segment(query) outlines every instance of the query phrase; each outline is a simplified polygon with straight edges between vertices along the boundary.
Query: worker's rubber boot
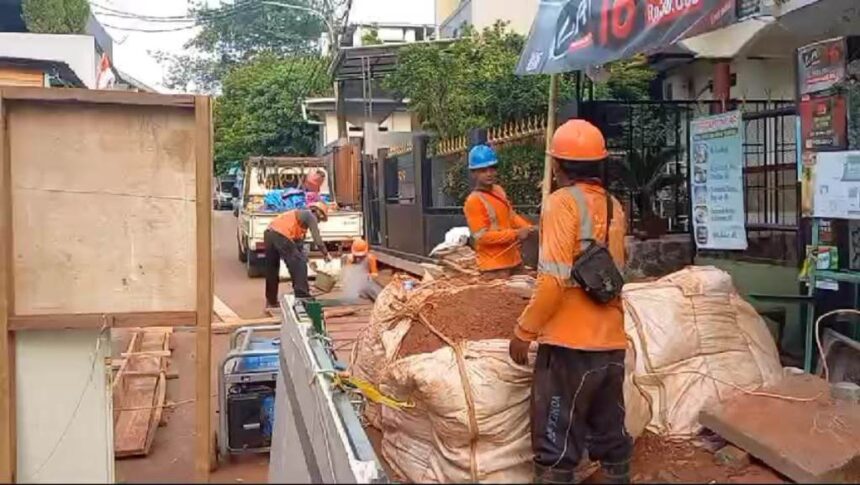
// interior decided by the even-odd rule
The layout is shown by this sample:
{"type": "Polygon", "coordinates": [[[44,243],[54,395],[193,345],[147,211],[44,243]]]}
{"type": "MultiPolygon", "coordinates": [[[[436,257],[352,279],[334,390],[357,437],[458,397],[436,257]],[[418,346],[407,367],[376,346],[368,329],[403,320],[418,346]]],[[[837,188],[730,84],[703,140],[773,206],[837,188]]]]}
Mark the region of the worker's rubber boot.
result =
{"type": "Polygon", "coordinates": [[[575,474],[573,470],[563,470],[544,466],[534,463],[534,483],[541,484],[571,484],[575,483],[575,474]]]}
{"type": "Polygon", "coordinates": [[[626,461],[615,463],[601,463],[601,467],[604,479],[603,483],[610,484],[630,484],[630,460],[624,460],[626,461]]]}

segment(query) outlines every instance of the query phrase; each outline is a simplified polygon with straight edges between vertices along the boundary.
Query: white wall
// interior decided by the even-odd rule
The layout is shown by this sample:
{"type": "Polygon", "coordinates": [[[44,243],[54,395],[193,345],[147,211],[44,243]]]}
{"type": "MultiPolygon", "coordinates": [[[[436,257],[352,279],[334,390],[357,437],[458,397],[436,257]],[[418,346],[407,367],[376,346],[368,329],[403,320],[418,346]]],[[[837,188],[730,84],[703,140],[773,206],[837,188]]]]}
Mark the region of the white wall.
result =
{"type": "Polygon", "coordinates": [[[60,61],[67,63],[88,88],[95,88],[98,59],[96,52],[95,41],[92,36],[84,35],[68,35],[17,33],[0,33],[0,57],[13,57],[42,60],[60,61]]]}
{"type": "MultiPolygon", "coordinates": [[[[753,59],[741,58],[731,62],[731,72],[737,75],[736,85],[731,87],[731,97],[740,100],[789,100],[794,98],[794,88],[795,78],[793,61],[789,59],[753,59]]],[[[672,84],[673,100],[692,100],[713,79],[713,60],[702,59],[673,70],[664,82],[664,93],[666,93],[666,84],[672,84]]],[[[713,100],[712,90],[707,90],[698,97],[699,100],[713,100]]]]}
{"type": "MultiPolygon", "coordinates": [[[[411,113],[407,112],[395,111],[387,118],[380,123],[379,126],[386,129],[390,132],[412,132],[412,118],[411,113]]],[[[334,113],[325,113],[324,135],[323,140],[324,145],[330,144],[338,139],[337,118],[334,113]]],[[[350,137],[363,137],[363,132],[359,131],[348,131],[350,137]]],[[[346,128],[356,126],[348,122],[346,128]]]]}
{"type": "Polygon", "coordinates": [[[19,331],[16,335],[16,366],[17,479],[18,483],[114,483],[113,423],[109,373],[111,350],[109,331],[102,333],[96,330],[69,330],[65,331],[19,331]]]}

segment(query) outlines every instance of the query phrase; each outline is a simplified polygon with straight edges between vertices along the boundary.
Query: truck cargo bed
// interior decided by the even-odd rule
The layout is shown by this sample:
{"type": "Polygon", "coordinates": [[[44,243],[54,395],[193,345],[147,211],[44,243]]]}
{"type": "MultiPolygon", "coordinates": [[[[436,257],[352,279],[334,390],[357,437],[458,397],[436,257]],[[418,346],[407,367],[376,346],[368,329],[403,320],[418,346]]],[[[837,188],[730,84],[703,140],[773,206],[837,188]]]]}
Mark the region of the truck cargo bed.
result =
{"type": "MultiPolygon", "coordinates": [[[[334,387],[327,375],[336,370],[332,347],[328,340],[314,334],[310,318],[292,295],[285,295],[281,303],[283,318],[281,333],[280,371],[279,378],[269,476],[270,483],[312,482],[317,483],[386,483],[388,479],[372,443],[351,400],[352,396],[334,387]]],[[[360,319],[369,318],[368,309],[361,309],[360,317],[347,320],[348,315],[333,317],[329,327],[332,337],[331,342],[342,347],[337,353],[340,359],[346,359],[361,325],[360,319]]]]}

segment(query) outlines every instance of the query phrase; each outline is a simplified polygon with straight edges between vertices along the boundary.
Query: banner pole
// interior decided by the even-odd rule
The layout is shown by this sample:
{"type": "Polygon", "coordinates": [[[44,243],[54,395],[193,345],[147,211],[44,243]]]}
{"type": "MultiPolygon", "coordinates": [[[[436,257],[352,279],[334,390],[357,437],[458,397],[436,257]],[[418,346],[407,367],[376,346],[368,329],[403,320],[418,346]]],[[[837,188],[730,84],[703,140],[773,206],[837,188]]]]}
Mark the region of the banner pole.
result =
{"type": "Polygon", "coordinates": [[[551,74],[549,88],[547,117],[545,139],[545,159],[542,186],[542,190],[541,211],[545,207],[545,203],[551,191],[552,173],[552,157],[550,154],[550,148],[552,139],[556,125],[556,107],[558,95],[558,74],[551,74]]]}

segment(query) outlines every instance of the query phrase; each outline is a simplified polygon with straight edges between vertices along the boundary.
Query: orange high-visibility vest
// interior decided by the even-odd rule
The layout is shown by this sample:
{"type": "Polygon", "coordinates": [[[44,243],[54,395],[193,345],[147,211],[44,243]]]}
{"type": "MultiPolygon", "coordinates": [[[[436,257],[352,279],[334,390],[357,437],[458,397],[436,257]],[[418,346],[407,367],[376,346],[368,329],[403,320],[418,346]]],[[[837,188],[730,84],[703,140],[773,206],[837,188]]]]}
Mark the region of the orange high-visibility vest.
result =
{"type": "Polygon", "coordinates": [[[289,239],[295,241],[305,240],[308,228],[301,223],[298,218],[298,210],[291,210],[277,216],[270,224],[268,228],[277,232],[289,239]]]}
{"type": "Polygon", "coordinates": [[[464,205],[464,211],[475,245],[477,264],[480,270],[485,271],[512,268],[522,264],[521,245],[517,238],[517,229],[532,226],[530,222],[515,212],[502,187],[494,185],[491,192],[475,190],[468,197],[464,205]]]}
{"type": "Polygon", "coordinates": [[[614,212],[611,227],[607,228],[607,206],[605,189],[596,184],[578,183],[573,186],[561,188],[550,195],[542,212],[541,221],[541,240],[537,287],[531,301],[521,316],[515,330],[518,337],[524,340],[582,350],[613,350],[626,348],[627,340],[624,328],[624,316],[620,298],[606,305],[595,303],[570,278],[572,265],[590,238],[603,243],[609,230],[609,251],[618,267],[623,266],[625,261],[624,239],[626,234],[626,221],[622,204],[613,198],[614,212]]]}

